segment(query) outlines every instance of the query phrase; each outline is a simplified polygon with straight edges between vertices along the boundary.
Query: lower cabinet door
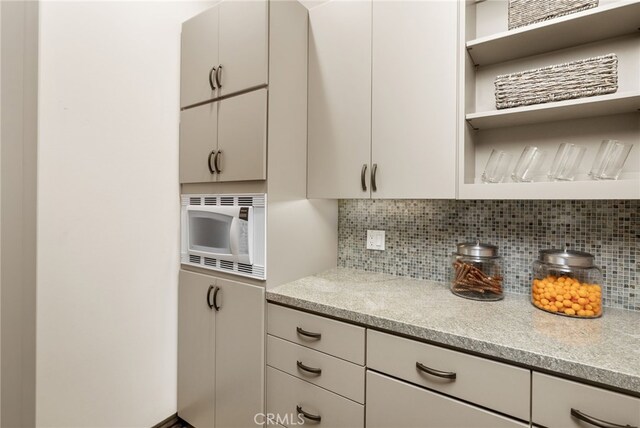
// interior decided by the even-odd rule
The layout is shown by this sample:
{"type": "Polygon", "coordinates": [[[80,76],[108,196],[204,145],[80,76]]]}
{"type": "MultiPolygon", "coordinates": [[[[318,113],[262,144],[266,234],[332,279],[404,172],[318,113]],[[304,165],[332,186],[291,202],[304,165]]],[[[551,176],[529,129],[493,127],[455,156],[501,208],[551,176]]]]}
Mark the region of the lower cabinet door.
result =
{"type": "Polygon", "coordinates": [[[526,427],[530,425],[522,423],[438,394],[373,372],[367,371],[367,394],[366,419],[368,428],[425,428],[429,427],[446,428],[490,428],[513,427],[526,427]]]}
{"type": "Polygon", "coordinates": [[[540,373],[534,371],[532,387],[532,422],[548,427],[584,428],[596,426],[621,427],[640,427],[640,399],[622,394],[540,373]]]}
{"type": "Polygon", "coordinates": [[[219,290],[215,297],[214,302],[219,309],[216,313],[216,330],[215,337],[216,359],[216,380],[215,387],[216,405],[215,428],[250,427],[256,426],[254,419],[264,412],[264,404],[265,330],[265,305],[264,288],[228,280],[216,279],[219,290]]]}
{"type": "Polygon", "coordinates": [[[207,302],[215,283],[215,279],[208,276],[180,270],[179,282],[178,311],[178,388],[177,395],[178,415],[192,425],[198,428],[210,428],[214,426],[215,398],[215,368],[214,339],[215,315],[207,302]]]}
{"type": "MultiPolygon", "coordinates": [[[[271,419],[272,423],[278,423],[290,428],[301,425],[316,426],[331,428],[355,428],[364,427],[364,406],[355,402],[278,370],[267,366],[267,414],[271,419]]],[[[395,425],[387,425],[391,428],[395,425]]]]}

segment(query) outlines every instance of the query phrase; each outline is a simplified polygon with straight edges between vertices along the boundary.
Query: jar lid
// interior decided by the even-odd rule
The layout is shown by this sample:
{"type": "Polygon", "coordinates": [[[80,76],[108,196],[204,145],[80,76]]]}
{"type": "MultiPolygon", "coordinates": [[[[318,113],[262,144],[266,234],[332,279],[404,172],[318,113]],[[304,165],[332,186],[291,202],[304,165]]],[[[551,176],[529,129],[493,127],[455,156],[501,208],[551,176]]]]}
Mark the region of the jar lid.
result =
{"type": "Polygon", "coordinates": [[[569,250],[550,249],[548,250],[539,250],[539,262],[561,266],[578,267],[583,267],[585,268],[594,266],[594,256],[589,253],[579,251],[569,250]]]}
{"type": "Polygon", "coordinates": [[[478,243],[480,242],[474,242],[470,243],[457,243],[457,253],[460,255],[472,256],[477,257],[496,257],[498,253],[498,247],[493,245],[478,243]]]}

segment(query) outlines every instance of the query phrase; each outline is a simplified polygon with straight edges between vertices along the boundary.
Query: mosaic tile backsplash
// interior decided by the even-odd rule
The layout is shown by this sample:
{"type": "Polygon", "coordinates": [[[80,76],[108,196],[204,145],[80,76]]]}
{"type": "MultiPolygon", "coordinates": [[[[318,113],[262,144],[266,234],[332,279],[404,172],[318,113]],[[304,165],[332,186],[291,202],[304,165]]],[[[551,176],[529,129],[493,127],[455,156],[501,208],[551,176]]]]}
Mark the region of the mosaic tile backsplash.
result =
{"type": "Polygon", "coordinates": [[[449,270],[449,257],[459,242],[476,241],[497,245],[504,260],[505,291],[528,295],[531,281],[531,263],[537,258],[539,249],[566,248],[588,252],[595,255],[596,264],[603,270],[605,288],[603,296],[605,306],[640,311],[639,281],[640,255],[640,200],[612,201],[468,201],[446,200],[339,200],[339,237],[338,266],[438,281],[447,281],[449,270]],[[366,229],[386,230],[386,251],[366,250],[366,229]]]}

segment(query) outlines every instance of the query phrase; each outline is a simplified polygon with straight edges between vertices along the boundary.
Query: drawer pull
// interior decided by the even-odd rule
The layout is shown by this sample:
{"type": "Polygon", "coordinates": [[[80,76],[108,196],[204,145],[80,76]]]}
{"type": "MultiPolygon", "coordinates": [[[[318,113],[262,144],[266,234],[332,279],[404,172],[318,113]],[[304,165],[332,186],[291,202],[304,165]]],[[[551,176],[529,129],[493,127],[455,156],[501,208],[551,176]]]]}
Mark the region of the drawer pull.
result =
{"type": "Polygon", "coordinates": [[[454,372],[447,372],[434,369],[428,367],[419,362],[416,362],[416,368],[421,371],[433,376],[454,380],[456,379],[456,373],[454,372]]]}
{"type": "Polygon", "coordinates": [[[302,415],[305,419],[319,423],[321,422],[321,416],[319,415],[314,415],[304,411],[300,405],[296,406],[297,413],[302,415]]]}
{"type": "Polygon", "coordinates": [[[595,418],[585,414],[576,409],[571,408],[571,415],[577,419],[597,427],[604,428],[639,428],[629,425],[621,425],[612,423],[595,418]]]}
{"type": "Polygon", "coordinates": [[[296,332],[297,330],[298,335],[302,336],[316,340],[320,340],[321,338],[321,333],[317,333],[309,332],[299,327],[296,327],[296,332]]]}
{"type": "Polygon", "coordinates": [[[297,366],[300,370],[316,375],[321,375],[322,371],[320,368],[314,368],[304,365],[301,361],[297,361],[297,366]]]}

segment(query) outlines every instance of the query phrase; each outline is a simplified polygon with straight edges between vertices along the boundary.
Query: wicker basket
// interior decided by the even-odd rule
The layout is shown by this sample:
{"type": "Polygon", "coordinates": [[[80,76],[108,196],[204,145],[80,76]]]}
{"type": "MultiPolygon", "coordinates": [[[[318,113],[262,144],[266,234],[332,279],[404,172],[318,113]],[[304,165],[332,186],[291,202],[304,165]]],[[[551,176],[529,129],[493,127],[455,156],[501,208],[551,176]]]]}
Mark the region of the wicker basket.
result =
{"type": "Polygon", "coordinates": [[[578,12],[587,9],[598,6],[598,0],[509,0],[508,13],[508,26],[509,30],[535,23],[578,12]]]}
{"type": "Polygon", "coordinates": [[[617,92],[618,86],[617,65],[618,61],[615,53],[602,56],[561,64],[504,75],[497,76],[495,80],[495,86],[496,108],[500,109],[565,100],[607,94],[617,92]]]}

